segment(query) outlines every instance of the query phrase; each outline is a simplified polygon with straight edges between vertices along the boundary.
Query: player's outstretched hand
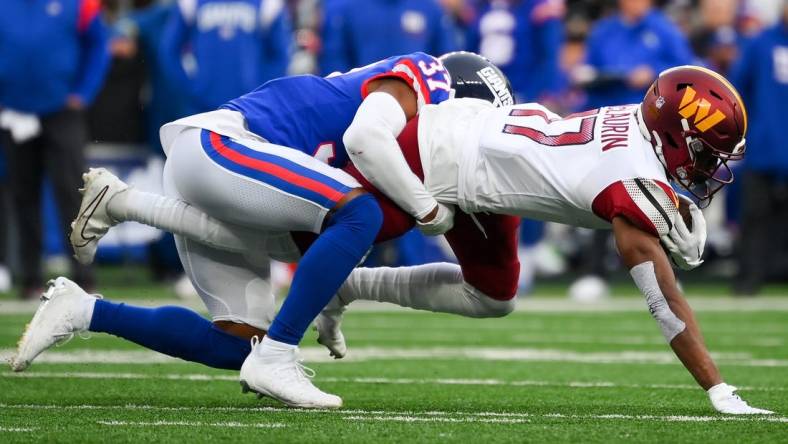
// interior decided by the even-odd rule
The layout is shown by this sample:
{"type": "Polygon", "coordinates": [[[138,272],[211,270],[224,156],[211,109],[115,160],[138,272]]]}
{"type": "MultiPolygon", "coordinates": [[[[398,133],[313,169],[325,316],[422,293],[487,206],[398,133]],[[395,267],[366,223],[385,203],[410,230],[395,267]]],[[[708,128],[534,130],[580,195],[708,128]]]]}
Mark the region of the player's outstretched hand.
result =
{"type": "Polygon", "coordinates": [[[417,225],[422,234],[429,236],[435,236],[444,234],[453,228],[455,210],[453,206],[449,206],[439,203],[437,205],[437,211],[432,219],[425,222],[419,221],[417,225]]]}
{"type": "Polygon", "coordinates": [[[696,204],[683,195],[679,195],[682,205],[687,207],[691,219],[688,226],[681,214],[676,217],[671,231],[666,235],[662,236],[661,241],[673,263],[683,270],[690,270],[696,268],[704,262],[702,258],[707,235],[705,218],[696,204]]]}
{"type": "Polygon", "coordinates": [[[773,414],[774,412],[768,410],[752,407],[745,401],[735,393],[736,387],[724,383],[720,383],[710,388],[707,392],[712,404],[717,411],[727,414],[773,414]]]}

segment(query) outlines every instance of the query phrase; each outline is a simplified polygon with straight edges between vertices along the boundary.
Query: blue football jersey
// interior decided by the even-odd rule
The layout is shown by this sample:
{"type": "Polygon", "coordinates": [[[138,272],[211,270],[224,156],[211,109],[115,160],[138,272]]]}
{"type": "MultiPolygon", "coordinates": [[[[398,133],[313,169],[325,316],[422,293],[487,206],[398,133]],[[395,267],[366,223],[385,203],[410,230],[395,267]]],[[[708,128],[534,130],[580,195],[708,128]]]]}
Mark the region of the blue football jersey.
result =
{"type": "Polygon", "coordinates": [[[439,103],[451,97],[449,74],[438,59],[423,53],[413,53],[408,55],[393,57],[343,73],[335,73],[325,77],[310,75],[293,76],[269,81],[253,91],[229,102],[221,107],[240,112],[245,118],[249,130],[272,143],[296,149],[326,162],[332,166],[341,168],[348,163],[348,156],[341,138],[351,123],[360,104],[366,96],[369,83],[374,80],[387,77],[400,78],[412,86],[417,95],[419,110],[424,104],[439,103]]]}

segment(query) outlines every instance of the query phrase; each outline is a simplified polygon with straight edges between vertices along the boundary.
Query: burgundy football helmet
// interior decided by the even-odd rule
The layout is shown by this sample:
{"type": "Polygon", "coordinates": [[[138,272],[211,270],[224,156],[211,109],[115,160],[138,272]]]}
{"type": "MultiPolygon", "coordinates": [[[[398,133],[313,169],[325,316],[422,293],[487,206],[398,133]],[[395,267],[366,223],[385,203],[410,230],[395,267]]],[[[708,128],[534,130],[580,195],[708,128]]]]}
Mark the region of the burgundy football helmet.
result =
{"type": "Polygon", "coordinates": [[[733,182],[733,174],[727,162],[742,159],[745,151],[745,135],[747,127],[747,115],[743,102],[734,87],[720,75],[708,69],[695,66],[680,66],[663,71],[648,90],[637,112],[637,116],[640,129],[646,139],[650,141],[660,161],[672,179],[698,199],[707,202],[724,185],[733,182]]]}

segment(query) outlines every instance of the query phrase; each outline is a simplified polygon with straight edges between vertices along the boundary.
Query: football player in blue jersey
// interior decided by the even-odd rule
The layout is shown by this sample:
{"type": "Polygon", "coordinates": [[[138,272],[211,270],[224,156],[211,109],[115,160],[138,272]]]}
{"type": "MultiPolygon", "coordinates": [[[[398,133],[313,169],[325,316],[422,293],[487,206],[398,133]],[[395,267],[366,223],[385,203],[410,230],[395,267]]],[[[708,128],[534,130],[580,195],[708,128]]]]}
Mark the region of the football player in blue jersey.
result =
{"type": "MultiPolygon", "coordinates": [[[[699,207],[689,204],[690,225],[680,216],[680,201],[668,180],[706,202],[720,187],[734,179],[727,171],[727,160],[743,158],[747,115],[737,93],[720,75],[698,67],[680,67],[663,72],[640,106],[603,108],[602,125],[595,130],[570,131],[551,135],[553,123],[573,120],[582,127],[593,128],[598,110],[561,119],[536,103],[496,110],[481,100],[455,100],[424,109],[405,126],[397,140],[403,157],[411,170],[442,202],[455,203],[465,212],[458,212],[446,237],[456,252],[459,264],[429,264],[419,267],[355,269],[337,294],[340,306],[359,298],[390,302],[409,307],[478,317],[503,316],[512,310],[518,263],[516,254],[517,220],[512,214],[537,216],[565,223],[613,228],[623,258],[668,343],[703,388],[717,411],[733,414],[768,414],[772,412],[747,405],[722,378],[708,353],[691,310],[676,287],[667,254],[682,268],[699,266],[706,234],[699,207]],[[718,100],[721,111],[710,121],[687,130],[689,116],[679,106],[698,94],[689,85],[718,100]],[[624,117],[628,144],[607,157],[598,155],[607,145],[604,126],[618,125],[624,117]],[[687,139],[672,152],[663,151],[658,134],[674,140],[687,139]],[[702,129],[720,124],[720,132],[702,134],[702,129]],[[468,153],[470,162],[454,161],[468,153]]],[[[18,371],[56,339],[84,329],[109,332],[143,343],[133,330],[109,325],[133,320],[145,324],[153,316],[178,318],[179,329],[158,331],[166,340],[154,345],[188,359],[205,346],[233,346],[194,320],[183,322],[190,311],[132,309],[128,312],[113,304],[107,306],[60,277],[45,296],[12,364],[18,371]],[[200,338],[196,343],[187,340],[191,335],[200,338]]],[[[275,257],[293,250],[293,238],[277,239],[276,234],[257,230],[257,237],[216,219],[183,201],[169,202],[164,196],[145,198],[149,215],[161,222],[170,218],[165,213],[179,213],[179,235],[216,249],[192,249],[188,266],[197,268],[220,252],[243,252],[246,262],[242,267],[261,265],[261,251],[275,257]]],[[[226,296],[231,293],[217,293],[217,300],[204,299],[217,322],[220,313],[255,303],[258,309],[274,313],[257,298],[226,296]]],[[[350,165],[345,170],[380,200],[381,210],[393,204],[350,165]]],[[[114,199],[138,199],[145,195],[131,190],[115,194],[109,206],[128,205],[114,199]]],[[[218,280],[237,277],[236,270],[202,268],[218,280]]],[[[242,288],[262,290],[262,279],[255,279],[242,288]]],[[[139,204],[132,204],[138,221],[146,221],[139,204]]],[[[269,365],[267,369],[287,378],[287,371],[269,365]]],[[[225,358],[230,365],[232,357],[207,351],[212,358],[225,358]]],[[[236,348],[234,361],[239,362],[244,351],[236,348]]],[[[168,230],[171,223],[151,223],[168,230]]],[[[216,285],[204,277],[198,284],[216,285]]],[[[110,212],[123,219],[117,207],[110,212]]],[[[331,349],[338,344],[321,342],[331,349]]],[[[397,209],[407,220],[413,217],[397,209]]],[[[196,361],[210,363],[203,356],[196,361]]]]}
{"type": "Polygon", "coordinates": [[[39,353],[67,334],[83,330],[108,332],[170,355],[223,368],[240,368],[243,387],[298,407],[330,408],[342,406],[340,398],[315,388],[297,357],[297,346],[305,331],[370,248],[382,225],[381,208],[355,178],[338,169],[352,160],[365,177],[417,221],[420,229],[427,234],[441,234],[452,228],[453,209],[438,203],[408,166],[395,138],[423,105],[461,96],[483,97],[499,105],[512,104],[512,94],[505,76],[485,59],[471,53],[450,53],[440,60],[421,52],[394,57],[345,73],[324,78],[306,75],[274,80],[212,112],[187,117],[161,127],[162,144],[168,156],[164,174],[165,197],[133,190],[104,169],[86,172],[83,204],[72,228],[71,241],[79,262],[92,263],[98,240],[118,221],[135,220],[175,231],[179,255],[193,283],[211,313],[213,324],[187,309],[172,307],[149,309],[97,300],[66,279],[57,279],[45,295],[40,308],[23,337],[12,367],[22,371],[39,353]],[[276,316],[268,282],[268,257],[294,260],[301,258],[285,304],[276,316]],[[316,235],[302,254],[293,253],[290,231],[310,232],[316,235]],[[227,233],[211,223],[214,218],[234,228],[227,233]],[[253,340],[251,354],[244,338],[263,337],[253,340]]]}

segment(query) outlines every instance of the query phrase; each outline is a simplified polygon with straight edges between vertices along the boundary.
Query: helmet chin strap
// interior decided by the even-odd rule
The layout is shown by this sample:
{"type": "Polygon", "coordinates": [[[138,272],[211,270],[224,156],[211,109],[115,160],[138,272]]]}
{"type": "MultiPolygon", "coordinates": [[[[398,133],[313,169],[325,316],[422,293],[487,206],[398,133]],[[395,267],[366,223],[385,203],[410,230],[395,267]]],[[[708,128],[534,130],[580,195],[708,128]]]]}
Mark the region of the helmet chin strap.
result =
{"type": "MultiPolygon", "coordinates": [[[[701,201],[701,198],[690,190],[687,181],[686,172],[683,167],[679,167],[675,172],[676,175],[682,175],[685,177],[675,177],[668,167],[663,151],[663,144],[657,131],[650,131],[644,122],[642,115],[641,108],[638,106],[635,112],[635,117],[638,124],[638,128],[645,139],[650,142],[659,161],[665,170],[667,175],[670,180],[679,185],[701,201]]],[[[686,118],[681,125],[687,125],[686,118]]]]}
{"type": "Polygon", "coordinates": [[[661,139],[656,131],[650,131],[645,124],[642,116],[641,107],[639,105],[635,111],[635,117],[638,124],[638,128],[645,139],[650,142],[658,159],[667,172],[668,170],[667,164],[663,152],[663,145],[661,139]]]}
{"type": "Polygon", "coordinates": [[[686,142],[691,160],[695,160],[695,149],[693,149],[693,139],[690,135],[690,128],[687,118],[681,119],[681,124],[685,134],[687,134],[685,137],[685,142],[686,142]]]}

